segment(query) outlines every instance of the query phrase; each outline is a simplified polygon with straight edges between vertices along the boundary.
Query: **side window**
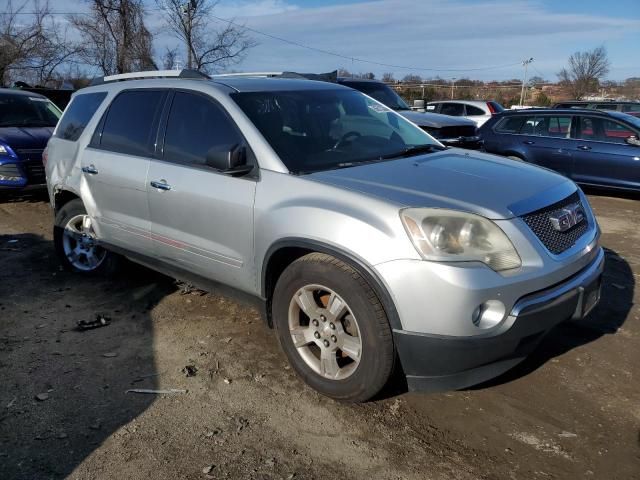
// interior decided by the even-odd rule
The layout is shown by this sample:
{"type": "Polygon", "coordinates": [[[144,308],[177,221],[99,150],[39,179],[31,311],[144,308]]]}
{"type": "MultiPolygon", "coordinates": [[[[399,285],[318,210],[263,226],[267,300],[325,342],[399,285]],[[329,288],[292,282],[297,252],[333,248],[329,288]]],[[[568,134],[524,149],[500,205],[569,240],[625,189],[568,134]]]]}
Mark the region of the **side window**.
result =
{"type": "Polygon", "coordinates": [[[525,124],[525,121],[533,121],[533,117],[529,117],[518,115],[504,118],[500,123],[496,126],[495,131],[501,133],[508,133],[515,134],[519,133],[525,124]]]}
{"type": "Polygon", "coordinates": [[[617,105],[612,103],[608,103],[610,104],[597,104],[595,107],[596,109],[601,110],[617,110],[617,105]]]}
{"type": "Polygon", "coordinates": [[[579,130],[577,138],[585,140],[598,140],[597,129],[597,125],[598,119],[590,117],[580,117],[579,130]]]}
{"type": "Polygon", "coordinates": [[[477,107],[470,105],[466,105],[466,115],[469,116],[477,116],[486,115],[486,113],[481,109],[477,107]]]}
{"type": "Polygon", "coordinates": [[[88,93],[75,96],[71,102],[67,107],[57,126],[54,136],[62,139],[74,141],[78,140],[88,123],[106,96],[107,92],[97,92],[95,93],[88,93]]]}
{"type": "Polygon", "coordinates": [[[626,113],[630,112],[639,113],[640,113],[640,103],[636,104],[623,104],[622,107],[622,111],[626,113]]]}
{"type": "Polygon", "coordinates": [[[618,143],[625,144],[627,138],[633,135],[637,134],[624,125],[613,121],[607,120],[603,120],[603,131],[604,141],[612,143],[618,143]]]}
{"type": "Polygon", "coordinates": [[[116,152],[140,156],[148,156],[153,155],[157,126],[166,93],[162,91],[152,90],[130,90],[121,92],[113,101],[107,112],[99,144],[100,148],[116,152]]]}
{"type": "Polygon", "coordinates": [[[531,116],[529,117],[521,117],[525,120],[521,128],[520,133],[527,135],[535,135],[536,126],[541,119],[540,117],[535,117],[531,116]]]}
{"type": "Polygon", "coordinates": [[[442,103],[439,113],[447,115],[456,116],[464,116],[464,104],[454,103],[442,103]]]}
{"type": "Polygon", "coordinates": [[[571,116],[543,116],[537,118],[537,122],[535,126],[535,135],[563,138],[568,138],[571,130],[571,116]]]}
{"type": "Polygon", "coordinates": [[[178,164],[204,165],[207,154],[210,150],[222,147],[229,147],[244,142],[232,121],[221,107],[201,95],[182,92],[176,92],[172,103],[167,125],[164,144],[164,159],[178,164]]]}

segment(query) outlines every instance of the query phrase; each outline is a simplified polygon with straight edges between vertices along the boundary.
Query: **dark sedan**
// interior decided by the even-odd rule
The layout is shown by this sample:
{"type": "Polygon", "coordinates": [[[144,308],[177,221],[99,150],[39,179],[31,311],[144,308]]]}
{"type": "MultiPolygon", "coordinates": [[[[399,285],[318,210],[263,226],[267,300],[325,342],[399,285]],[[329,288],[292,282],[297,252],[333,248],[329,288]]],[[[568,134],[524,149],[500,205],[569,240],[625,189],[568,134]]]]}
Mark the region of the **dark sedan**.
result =
{"type": "Polygon", "coordinates": [[[42,157],[43,151],[62,112],[49,100],[45,97],[36,93],[7,89],[0,89],[0,190],[12,190],[44,185],[46,181],[42,157]]]}
{"type": "Polygon", "coordinates": [[[486,151],[546,167],[558,171],[580,184],[628,190],[640,190],[640,119],[620,112],[580,109],[528,109],[507,111],[495,116],[481,127],[479,132],[484,141],[484,147],[486,151]]]}

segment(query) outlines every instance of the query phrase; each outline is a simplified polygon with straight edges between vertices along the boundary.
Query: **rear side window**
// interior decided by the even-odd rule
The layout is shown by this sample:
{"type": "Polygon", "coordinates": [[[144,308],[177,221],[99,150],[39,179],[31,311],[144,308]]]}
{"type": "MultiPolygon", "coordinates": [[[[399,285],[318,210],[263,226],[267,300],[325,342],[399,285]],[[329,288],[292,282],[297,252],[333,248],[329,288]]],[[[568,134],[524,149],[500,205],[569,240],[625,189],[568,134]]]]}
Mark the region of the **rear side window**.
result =
{"type": "Polygon", "coordinates": [[[516,134],[520,132],[524,125],[530,121],[532,131],[533,125],[534,117],[528,117],[520,115],[505,118],[496,126],[495,131],[501,133],[507,133],[516,134]]]}
{"type": "Polygon", "coordinates": [[[242,138],[232,122],[223,109],[212,101],[201,95],[182,92],[177,92],[173,100],[166,130],[164,146],[164,159],[176,163],[194,165],[204,165],[207,154],[210,150],[230,147],[242,143],[242,138]]]}
{"type": "Polygon", "coordinates": [[[640,104],[624,104],[622,107],[622,111],[625,112],[640,112],[640,104]]]}
{"type": "Polygon", "coordinates": [[[471,105],[466,105],[466,115],[469,116],[475,116],[486,115],[486,112],[479,108],[471,105]]]}
{"type": "Polygon", "coordinates": [[[615,104],[597,104],[595,107],[596,109],[601,110],[617,110],[617,105],[615,104]]]}
{"type": "Polygon", "coordinates": [[[94,93],[89,93],[75,96],[68,106],[59,122],[55,132],[55,136],[66,140],[77,141],[94,114],[106,96],[107,92],[98,92],[94,93]]]}
{"type": "Polygon", "coordinates": [[[442,103],[439,113],[447,115],[456,116],[464,116],[464,104],[452,103],[442,103]]]}
{"type": "Polygon", "coordinates": [[[152,90],[134,90],[121,92],[112,102],[107,112],[99,144],[100,148],[116,152],[140,156],[151,156],[154,152],[155,137],[158,122],[166,93],[162,91],[152,90]]]}

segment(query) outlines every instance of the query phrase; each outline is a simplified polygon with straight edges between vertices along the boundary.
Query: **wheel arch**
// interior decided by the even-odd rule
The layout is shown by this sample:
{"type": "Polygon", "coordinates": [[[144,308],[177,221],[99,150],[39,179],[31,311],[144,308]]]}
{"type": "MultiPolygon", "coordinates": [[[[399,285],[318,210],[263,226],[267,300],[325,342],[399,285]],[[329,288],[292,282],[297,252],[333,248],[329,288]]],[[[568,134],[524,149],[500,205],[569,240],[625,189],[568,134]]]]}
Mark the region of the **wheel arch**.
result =
{"type": "Polygon", "coordinates": [[[378,297],[384,309],[392,329],[401,329],[400,319],[393,300],[380,276],[370,265],[356,254],[327,243],[309,239],[292,237],[280,240],[271,245],[264,256],[261,272],[261,283],[260,287],[261,295],[266,301],[266,312],[268,325],[272,328],[271,309],[271,299],[277,280],[283,272],[292,262],[309,253],[317,252],[330,255],[352,266],[367,281],[378,297]]]}
{"type": "Polygon", "coordinates": [[[55,213],[59,212],[62,207],[71,201],[76,199],[80,199],[79,195],[71,190],[67,189],[57,189],[54,194],[53,203],[54,211],[55,213]]]}

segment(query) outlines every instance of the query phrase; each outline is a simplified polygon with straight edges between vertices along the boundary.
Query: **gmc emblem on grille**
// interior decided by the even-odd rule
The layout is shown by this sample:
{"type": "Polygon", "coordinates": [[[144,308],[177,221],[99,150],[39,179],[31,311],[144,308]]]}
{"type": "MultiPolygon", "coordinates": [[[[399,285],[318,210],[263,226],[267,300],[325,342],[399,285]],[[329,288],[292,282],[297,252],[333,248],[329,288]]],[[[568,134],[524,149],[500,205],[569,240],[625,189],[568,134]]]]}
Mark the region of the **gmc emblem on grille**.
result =
{"type": "Polygon", "coordinates": [[[555,212],[548,217],[554,229],[558,231],[563,232],[582,222],[585,218],[584,211],[581,205],[576,203],[567,206],[558,211],[555,212]]]}

